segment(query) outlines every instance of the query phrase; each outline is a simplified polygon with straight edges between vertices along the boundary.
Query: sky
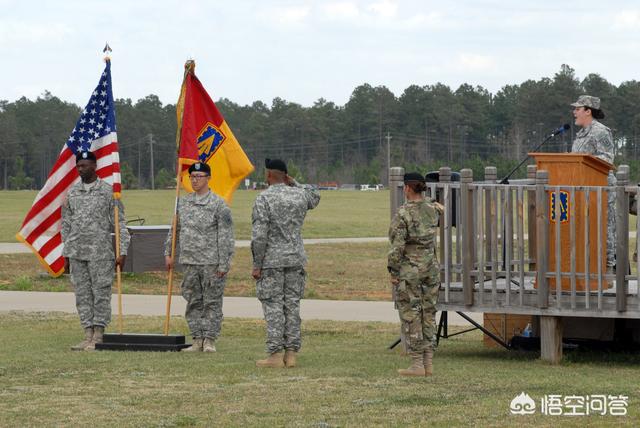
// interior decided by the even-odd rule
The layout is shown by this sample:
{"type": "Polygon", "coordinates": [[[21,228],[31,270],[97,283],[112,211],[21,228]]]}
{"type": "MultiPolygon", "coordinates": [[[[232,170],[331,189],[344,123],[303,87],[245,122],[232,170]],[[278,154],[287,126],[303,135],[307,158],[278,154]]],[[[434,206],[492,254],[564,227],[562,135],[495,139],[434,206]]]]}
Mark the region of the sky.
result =
{"type": "Polygon", "coordinates": [[[344,105],[354,88],[362,83],[387,86],[397,97],[410,85],[447,84],[455,90],[462,83],[481,86],[494,93],[505,85],[553,76],[564,63],[574,68],[578,79],[595,72],[616,85],[629,80],[637,80],[640,73],[640,1],[539,1],[519,2],[511,0],[403,1],[386,0],[320,1],[284,1],[98,0],[28,1],[0,0],[0,99],[13,101],[23,96],[34,99],[47,90],[63,100],[84,106],[104,67],[102,50],[107,40],[112,48],[112,73],[115,97],[136,100],[155,93],[164,104],[177,102],[185,60],[196,60],[196,73],[214,99],[226,98],[243,105],[259,100],[269,105],[275,97],[309,106],[321,98],[344,105]]]}

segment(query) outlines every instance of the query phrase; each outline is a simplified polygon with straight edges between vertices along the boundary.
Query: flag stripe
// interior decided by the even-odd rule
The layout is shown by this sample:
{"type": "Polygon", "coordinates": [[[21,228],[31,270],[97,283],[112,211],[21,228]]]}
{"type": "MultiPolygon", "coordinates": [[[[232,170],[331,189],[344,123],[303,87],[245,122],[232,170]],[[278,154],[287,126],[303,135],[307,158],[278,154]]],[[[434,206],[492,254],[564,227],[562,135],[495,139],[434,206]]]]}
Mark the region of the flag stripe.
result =
{"type": "Polygon", "coordinates": [[[52,264],[57,262],[58,261],[62,263],[63,266],[64,264],[64,257],[62,257],[63,246],[61,243],[55,247],[45,258],[43,258],[47,263],[52,264]]]}
{"type": "Polygon", "coordinates": [[[68,170],[75,167],[75,156],[71,150],[65,145],[61,151],[58,159],[52,168],[52,169],[43,188],[38,194],[34,202],[34,205],[42,196],[46,195],[50,188],[66,175],[68,170]]]}
{"type": "MultiPolygon", "coordinates": [[[[47,259],[47,258],[56,248],[61,247],[61,236],[58,232],[42,246],[39,250],[39,252],[43,258],[47,259]]],[[[56,257],[56,258],[61,256],[61,254],[56,257]]]]}
{"type": "Polygon", "coordinates": [[[64,269],[64,258],[60,257],[50,264],[50,272],[56,276],[58,276],[63,273],[64,269]]]}
{"type": "Polygon", "coordinates": [[[23,224],[24,226],[28,222],[42,210],[45,208],[61,194],[66,194],[68,189],[79,177],[77,172],[74,168],[67,171],[65,176],[55,184],[49,189],[47,193],[42,196],[31,209],[27,215],[23,224]]]}
{"type": "Polygon", "coordinates": [[[33,216],[29,223],[22,228],[20,232],[22,235],[27,236],[31,234],[32,230],[36,227],[38,223],[46,219],[50,215],[57,209],[59,209],[66,194],[61,193],[49,204],[39,212],[33,216]]]}
{"type": "Polygon", "coordinates": [[[49,229],[51,225],[52,225],[61,218],[61,207],[57,207],[57,209],[52,213],[44,220],[39,223],[31,232],[26,238],[26,241],[33,245],[34,241],[44,232],[49,229]]]}

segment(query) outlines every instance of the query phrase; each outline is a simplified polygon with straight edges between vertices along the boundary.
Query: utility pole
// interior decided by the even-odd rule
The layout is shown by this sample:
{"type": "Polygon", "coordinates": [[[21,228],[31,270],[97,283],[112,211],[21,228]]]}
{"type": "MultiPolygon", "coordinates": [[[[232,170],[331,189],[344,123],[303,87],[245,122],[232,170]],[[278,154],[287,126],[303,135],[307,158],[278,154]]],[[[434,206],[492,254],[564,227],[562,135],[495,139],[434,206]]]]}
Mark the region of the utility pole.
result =
{"type": "Polygon", "coordinates": [[[390,177],[389,172],[391,167],[390,160],[390,142],[392,138],[389,132],[387,132],[386,140],[387,142],[387,173],[388,171],[387,178],[388,178],[387,182],[387,186],[389,186],[390,182],[390,177]]]}
{"type": "Polygon", "coordinates": [[[138,189],[142,189],[141,170],[141,141],[139,140],[137,145],[138,151],[137,167],[138,171],[138,189]]]}
{"type": "Polygon", "coordinates": [[[429,130],[428,123],[425,119],[425,162],[428,163],[429,161],[430,156],[429,147],[429,130]]]}
{"type": "Polygon", "coordinates": [[[447,149],[448,157],[448,161],[450,165],[452,161],[452,155],[453,135],[453,125],[451,121],[451,119],[449,119],[449,143],[447,149]]]}
{"type": "Polygon", "coordinates": [[[153,138],[153,134],[150,133],[148,136],[149,137],[150,155],[150,169],[151,189],[155,191],[155,184],[154,163],[154,156],[153,145],[154,143],[153,138]]]}
{"type": "Polygon", "coordinates": [[[466,133],[467,127],[466,125],[462,125],[460,129],[461,129],[462,133],[461,138],[461,145],[462,159],[466,161],[467,157],[466,138],[466,133]]]}

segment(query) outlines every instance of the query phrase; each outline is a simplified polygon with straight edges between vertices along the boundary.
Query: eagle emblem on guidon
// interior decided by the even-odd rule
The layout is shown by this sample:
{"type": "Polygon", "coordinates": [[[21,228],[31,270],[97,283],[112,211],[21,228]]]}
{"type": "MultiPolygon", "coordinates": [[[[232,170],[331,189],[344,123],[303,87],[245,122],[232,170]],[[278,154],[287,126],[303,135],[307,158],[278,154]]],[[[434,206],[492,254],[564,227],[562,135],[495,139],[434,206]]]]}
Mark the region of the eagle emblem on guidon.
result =
{"type": "Polygon", "coordinates": [[[226,137],[218,127],[209,122],[207,122],[198,135],[197,140],[197,144],[200,162],[207,163],[215,153],[220,146],[225,141],[226,137]]]}

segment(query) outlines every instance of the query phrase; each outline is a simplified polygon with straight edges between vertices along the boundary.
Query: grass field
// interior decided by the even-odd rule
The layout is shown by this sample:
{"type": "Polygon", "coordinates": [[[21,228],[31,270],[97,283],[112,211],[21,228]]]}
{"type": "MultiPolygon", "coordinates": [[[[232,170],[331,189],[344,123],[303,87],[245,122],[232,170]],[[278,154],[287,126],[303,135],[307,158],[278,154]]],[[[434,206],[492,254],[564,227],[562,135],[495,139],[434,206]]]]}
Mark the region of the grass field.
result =
{"type": "MultiPolygon", "coordinates": [[[[386,263],[387,243],[375,243],[373,244],[337,244],[307,245],[306,250],[309,260],[307,268],[308,278],[305,294],[307,298],[343,300],[391,300],[386,263]]],[[[33,291],[73,291],[67,277],[53,278],[49,277],[32,254],[13,254],[0,256],[0,290],[33,291]]],[[[251,256],[249,248],[237,248],[225,291],[225,296],[255,296],[255,282],[250,276],[251,256]]],[[[165,272],[137,274],[123,274],[123,292],[137,294],[166,294],[167,275],[165,272]]]]}
{"type": "MultiPolygon", "coordinates": [[[[303,229],[304,238],[356,237],[386,236],[389,223],[389,191],[373,192],[343,191],[322,191],[320,205],[309,213],[303,229]]],[[[139,217],[145,219],[145,225],[170,224],[174,210],[175,190],[128,190],[123,192],[123,201],[127,219],[139,217]]],[[[36,195],[35,191],[0,191],[0,242],[15,242],[15,236],[36,195]]],[[[259,191],[236,191],[231,207],[236,239],[250,239],[251,227],[251,212],[254,200],[259,191]]]]}
{"type": "MultiPolygon", "coordinates": [[[[152,426],[169,427],[192,426],[298,426],[324,427],[347,426],[635,426],[640,424],[638,371],[639,355],[613,354],[569,353],[561,366],[549,366],[536,359],[537,355],[484,348],[477,333],[466,334],[442,341],[434,360],[434,376],[430,378],[400,378],[395,369],[408,366],[408,359],[385,348],[397,335],[397,326],[383,323],[344,323],[316,321],[303,323],[303,346],[298,367],[291,369],[256,369],[254,360],[263,356],[264,322],[255,320],[225,319],[217,354],[93,352],[72,352],[67,349],[81,338],[77,320],[73,315],[5,313],[0,315],[2,346],[0,354],[0,426],[152,426]],[[553,417],[540,414],[516,416],[509,413],[509,402],[523,391],[538,401],[548,394],[571,395],[609,394],[629,396],[628,416],[553,417]]],[[[160,329],[162,318],[126,317],[130,332],[154,332],[160,329]]],[[[183,318],[175,317],[171,331],[185,334],[187,329],[183,318]]]]}

